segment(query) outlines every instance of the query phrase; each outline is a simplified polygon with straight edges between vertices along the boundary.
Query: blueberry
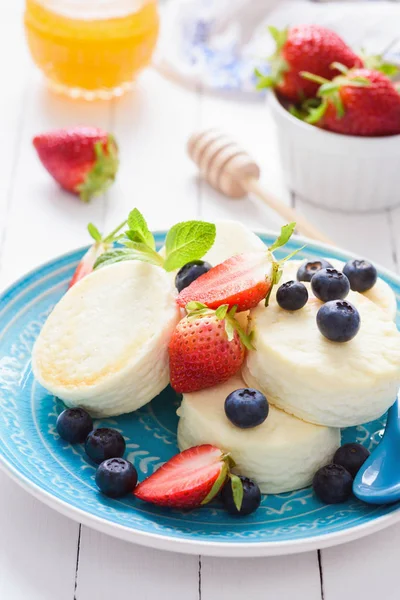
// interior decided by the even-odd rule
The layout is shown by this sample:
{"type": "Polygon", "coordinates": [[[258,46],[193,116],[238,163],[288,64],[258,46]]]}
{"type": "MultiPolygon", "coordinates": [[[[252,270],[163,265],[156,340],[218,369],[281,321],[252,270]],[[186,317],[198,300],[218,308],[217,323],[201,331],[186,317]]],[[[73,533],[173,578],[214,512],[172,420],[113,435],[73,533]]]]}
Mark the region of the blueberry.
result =
{"type": "Polygon", "coordinates": [[[175,279],[175,284],[178,292],[180,292],[187,287],[200,276],[208,272],[212,267],[209,263],[201,260],[194,260],[184,265],[178,272],[175,279]]]}
{"type": "Polygon", "coordinates": [[[130,462],[122,458],[111,458],[102,462],[97,469],[95,479],[97,485],[102,493],[112,498],[117,498],[125,495],[133,491],[137,484],[138,476],[136,469],[130,462]]]}
{"type": "Polygon", "coordinates": [[[314,476],[313,481],[313,488],[315,493],[320,500],[327,504],[335,504],[344,502],[350,497],[352,490],[353,479],[351,475],[342,465],[330,464],[319,469],[314,476]]]}
{"type": "Polygon", "coordinates": [[[370,455],[370,453],[367,448],[358,443],[347,443],[340,447],[336,452],[334,456],[333,461],[335,464],[343,466],[354,478],[363,464],[370,455]]]}
{"type": "Polygon", "coordinates": [[[88,436],[85,443],[85,450],[87,454],[95,463],[99,464],[108,459],[122,457],[125,451],[126,444],[122,435],[116,430],[109,428],[99,428],[92,431],[88,436]]]}
{"type": "Polygon", "coordinates": [[[57,417],[56,428],[61,438],[73,444],[78,443],[83,443],[93,428],[93,422],[91,417],[83,408],[70,408],[65,410],[57,417]]]}
{"type": "Polygon", "coordinates": [[[245,516],[250,514],[257,510],[261,502],[261,493],[257,484],[249,478],[238,476],[242,483],[243,489],[243,499],[241,508],[239,512],[234,501],[231,480],[229,479],[222,489],[221,498],[225,508],[231,515],[238,516],[245,516]]]}
{"type": "Polygon", "coordinates": [[[312,291],[317,298],[324,302],[335,300],[344,299],[348,294],[350,290],[350,284],[348,278],[342,273],[332,268],[326,268],[317,272],[312,279],[311,284],[312,291]]]}
{"type": "Polygon", "coordinates": [[[365,260],[352,260],[345,265],[343,272],[348,278],[350,283],[351,289],[358,292],[364,292],[370,289],[375,285],[378,276],[376,268],[369,262],[365,260]]]}
{"type": "Polygon", "coordinates": [[[265,421],[269,412],[269,405],[265,396],[259,390],[243,388],[234,391],[228,395],[225,401],[225,412],[228,419],[236,426],[243,429],[256,427],[265,421]]]}
{"type": "Polygon", "coordinates": [[[327,268],[334,268],[329,262],[324,259],[313,259],[311,260],[305,260],[299,268],[297,272],[297,280],[300,281],[310,282],[315,273],[322,269],[327,268]]]}
{"type": "Polygon", "coordinates": [[[304,307],[308,300],[308,293],[307,289],[303,283],[295,281],[289,281],[279,286],[276,297],[278,305],[282,308],[289,311],[295,311],[304,307]]]}
{"type": "Polygon", "coordinates": [[[351,303],[344,301],[331,301],[323,305],[319,310],[317,314],[317,325],[321,333],[329,340],[335,342],[347,342],[354,338],[360,328],[360,316],[358,311],[351,303]]]}

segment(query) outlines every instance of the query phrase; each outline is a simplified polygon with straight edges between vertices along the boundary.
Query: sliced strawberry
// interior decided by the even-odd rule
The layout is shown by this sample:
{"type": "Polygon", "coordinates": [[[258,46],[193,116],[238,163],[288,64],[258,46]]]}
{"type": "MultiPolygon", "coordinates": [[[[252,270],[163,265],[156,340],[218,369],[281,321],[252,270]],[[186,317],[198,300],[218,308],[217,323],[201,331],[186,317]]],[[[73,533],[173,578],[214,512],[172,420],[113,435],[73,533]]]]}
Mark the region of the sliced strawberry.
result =
{"type": "Polygon", "coordinates": [[[244,360],[245,352],[245,347],[252,348],[250,337],[245,334],[234,317],[235,307],[228,313],[228,305],[222,306],[215,312],[197,303],[188,303],[187,309],[189,314],[179,322],[171,338],[169,345],[169,357],[170,381],[173,388],[179,393],[187,393],[204,389],[226,381],[240,370],[244,360]]]}
{"type": "Polygon", "coordinates": [[[95,225],[89,223],[87,228],[90,235],[95,241],[82,258],[79,263],[69,284],[69,288],[75,284],[93,271],[94,266],[98,258],[108,250],[109,250],[116,239],[122,228],[126,225],[126,221],[124,221],[109,234],[103,237],[95,225]]]}
{"type": "Polygon", "coordinates": [[[114,180],[118,169],[118,151],[116,143],[112,136],[99,128],[91,127],[76,127],[56,130],[35,136],[33,144],[44,167],[63,188],[72,193],[79,194],[81,199],[86,202],[94,196],[104,192],[114,180]]]}
{"type": "Polygon", "coordinates": [[[94,243],[88,250],[82,258],[79,263],[69,284],[69,288],[76,284],[79,281],[92,272],[95,263],[98,257],[104,253],[107,249],[107,245],[102,243],[94,243]]]}
{"type": "Polygon", "coordinates": [[[230,258],[210,270],[180,292],[177,298],[179,306],[184,307],[191,301],[201,302],[210,308],[215,309],[227,303],[230,308],[237,305],[237,312],[245,311],[255,307],[266,297],[272,285],[273,271],[273,256],[268,252],[252,252],[237,255],[230,258]]]}
{"type": "Polygon", "coordinates": [[[195,508],[212,500],[218,493],[228,477],[231,460],[216,447],[211,445],[203,445],[190,448],[172,458],[152,475],[137,486],[134,492],[135,496],[144,501],[161,506],[183,509],[195,508]]]}

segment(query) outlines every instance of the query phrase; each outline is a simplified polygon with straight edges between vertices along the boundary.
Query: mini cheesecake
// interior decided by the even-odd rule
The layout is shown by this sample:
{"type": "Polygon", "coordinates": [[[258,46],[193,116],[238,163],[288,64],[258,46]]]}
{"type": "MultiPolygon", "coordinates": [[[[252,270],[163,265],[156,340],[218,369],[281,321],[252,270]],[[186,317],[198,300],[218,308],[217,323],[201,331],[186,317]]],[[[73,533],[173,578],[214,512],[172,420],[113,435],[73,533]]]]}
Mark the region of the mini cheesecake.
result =
{"type": "Polygon", "coordinates": [[[340,444],[340,433],[338,429],[313,425],[298,419],[270,405],[269,415],[262,425],[249,429],[241,429],[233,425],[227,418],[224,408],[225,399],[233,391],[247,386],[239,375],[223,384],[201,391],[183,395],[182,403],[179,409],[178,443],[181,451],[193,446],[209,443],[218,447],[225,452],[230,452],[236,464],[237,472],[256,481],[263,493],[281,493],[303,488],[310,484],[315,473],[321,466],[331,462],[333,455],[340,444]]]}
{"type": "Polygon", "coordinates": [[[58,303],[44,325],[33,349],[32,363],[34,375],[43,387],[63,400],[67,406],[81,406],[97,417],[118,415],[136,410],[151,400],[167,386],[169,381],[168,344],[174,329],[180,318],[180,312],[175,301],[175,292],[170,277],[162,268],[140,261],[126,261],[98,269],[73,286],[58,303]]]}
{"type": "Polygon", "coordinates": [[[250,314],[253,342],[256,350],[248,352],[243,370],[243,376],[248,386],[257,388],[264,392],[274,405],[297,417],[316,424],[334,427],[344,427],[358,425],[378,418],[394,403],[400,383],[400,335],[393,320],[376,304],[362,294],[351,291],[345,300],[356,306],[361,316],[361,326],[357,335],[349,342],[341,343],[329,341],[320,333],[316,321],[317,313],[322,304],[311,292],[310,284],[305,284],[309,291],[309,299],[306,305],[298,311],[290,312],[279,307],[274,297],[267,308],[261,303],[250,314]]]}

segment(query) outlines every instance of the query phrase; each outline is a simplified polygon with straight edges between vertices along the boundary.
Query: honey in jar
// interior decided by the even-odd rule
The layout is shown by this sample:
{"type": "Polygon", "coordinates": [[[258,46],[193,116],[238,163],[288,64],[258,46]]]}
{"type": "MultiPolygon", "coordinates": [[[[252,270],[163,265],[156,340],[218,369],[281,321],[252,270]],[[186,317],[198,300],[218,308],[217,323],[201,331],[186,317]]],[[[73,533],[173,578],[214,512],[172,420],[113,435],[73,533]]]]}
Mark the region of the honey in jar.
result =
{"type": "Polygon", "coordinates": [[[149,63],[158,38],[159,20],[156,0],[26,0],[25,25],[27,40],[33,60],[45,75],[52,87],[73,97],[83,97],[87,99],[106,98],[122,94],[125,90],[130,88],[137,73],[149,63]]]}

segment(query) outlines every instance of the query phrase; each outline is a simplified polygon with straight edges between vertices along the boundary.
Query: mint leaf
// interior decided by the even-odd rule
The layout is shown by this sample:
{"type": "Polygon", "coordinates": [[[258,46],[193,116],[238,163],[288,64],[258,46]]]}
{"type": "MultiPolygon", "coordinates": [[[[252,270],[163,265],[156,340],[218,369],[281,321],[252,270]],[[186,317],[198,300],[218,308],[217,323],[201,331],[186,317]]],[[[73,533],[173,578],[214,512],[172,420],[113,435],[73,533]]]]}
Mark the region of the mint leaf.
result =
{"type": "Polygon", "coordinates": [[[110,234],[105,237],[103,241],[106,243],[111,243],[117,239],[117,236],[121,230],[127,224],[127,220],[125,220],[125,221],[118,225],[110,234]]]}
{"type": "Polygon", "coordinates": [[[212,246],[215,240],[216,232],[216,228],[214,224],[201,221],[189,221],[175,224],[168,232],[165,245],[166,253],[166,258],[164,268],[168,271],[172,271],[180,268],[187,263],[191,261],[201,259],[212,246]]]}
{"type": "Polygon", "coordinates": [[[93,223],[89,223],[87,227],[88,232],[95,242],[101,242],[102,240],[102,236],[98,229],[97,228],[93,223]]]}
{"type": "Polygon", "coordinates": [[[130,213],[128,217],[128,226],[130,231],[137,232],[140,236],[142,241],[154,250],[155,248],[155,241],[153,236],[148,227],[146,220],[138,209],[134,208],[130,213]]]}
{"type": "Polygon", "coordinates": [[[94,265],[94,269],[124,261],[131,260],[138,260],[162,267],[163,260],[157,252],[153,251],[148,247],[143,244],[137,244],[134,246],[123,248],[115,248],[102,254],[96,261],[94,265]]]}
{"type": "Polygon", "coordinates": [[[285,245],[289,240],[295,229],[297,223],[293,222],[292,223],[285,225],[281,228],[281,232],[279,236],[275,241],[269,248],[270,252],[285,245]]]}
{"type": "Polygon", "coordinates": [[[239,512],[242,508],[243,496],[244,494],[243,489],[243,485],[241,479],[237,475],[230,473],[230,479],[232,491],[233,499],[236,507],[239,512]]]}

